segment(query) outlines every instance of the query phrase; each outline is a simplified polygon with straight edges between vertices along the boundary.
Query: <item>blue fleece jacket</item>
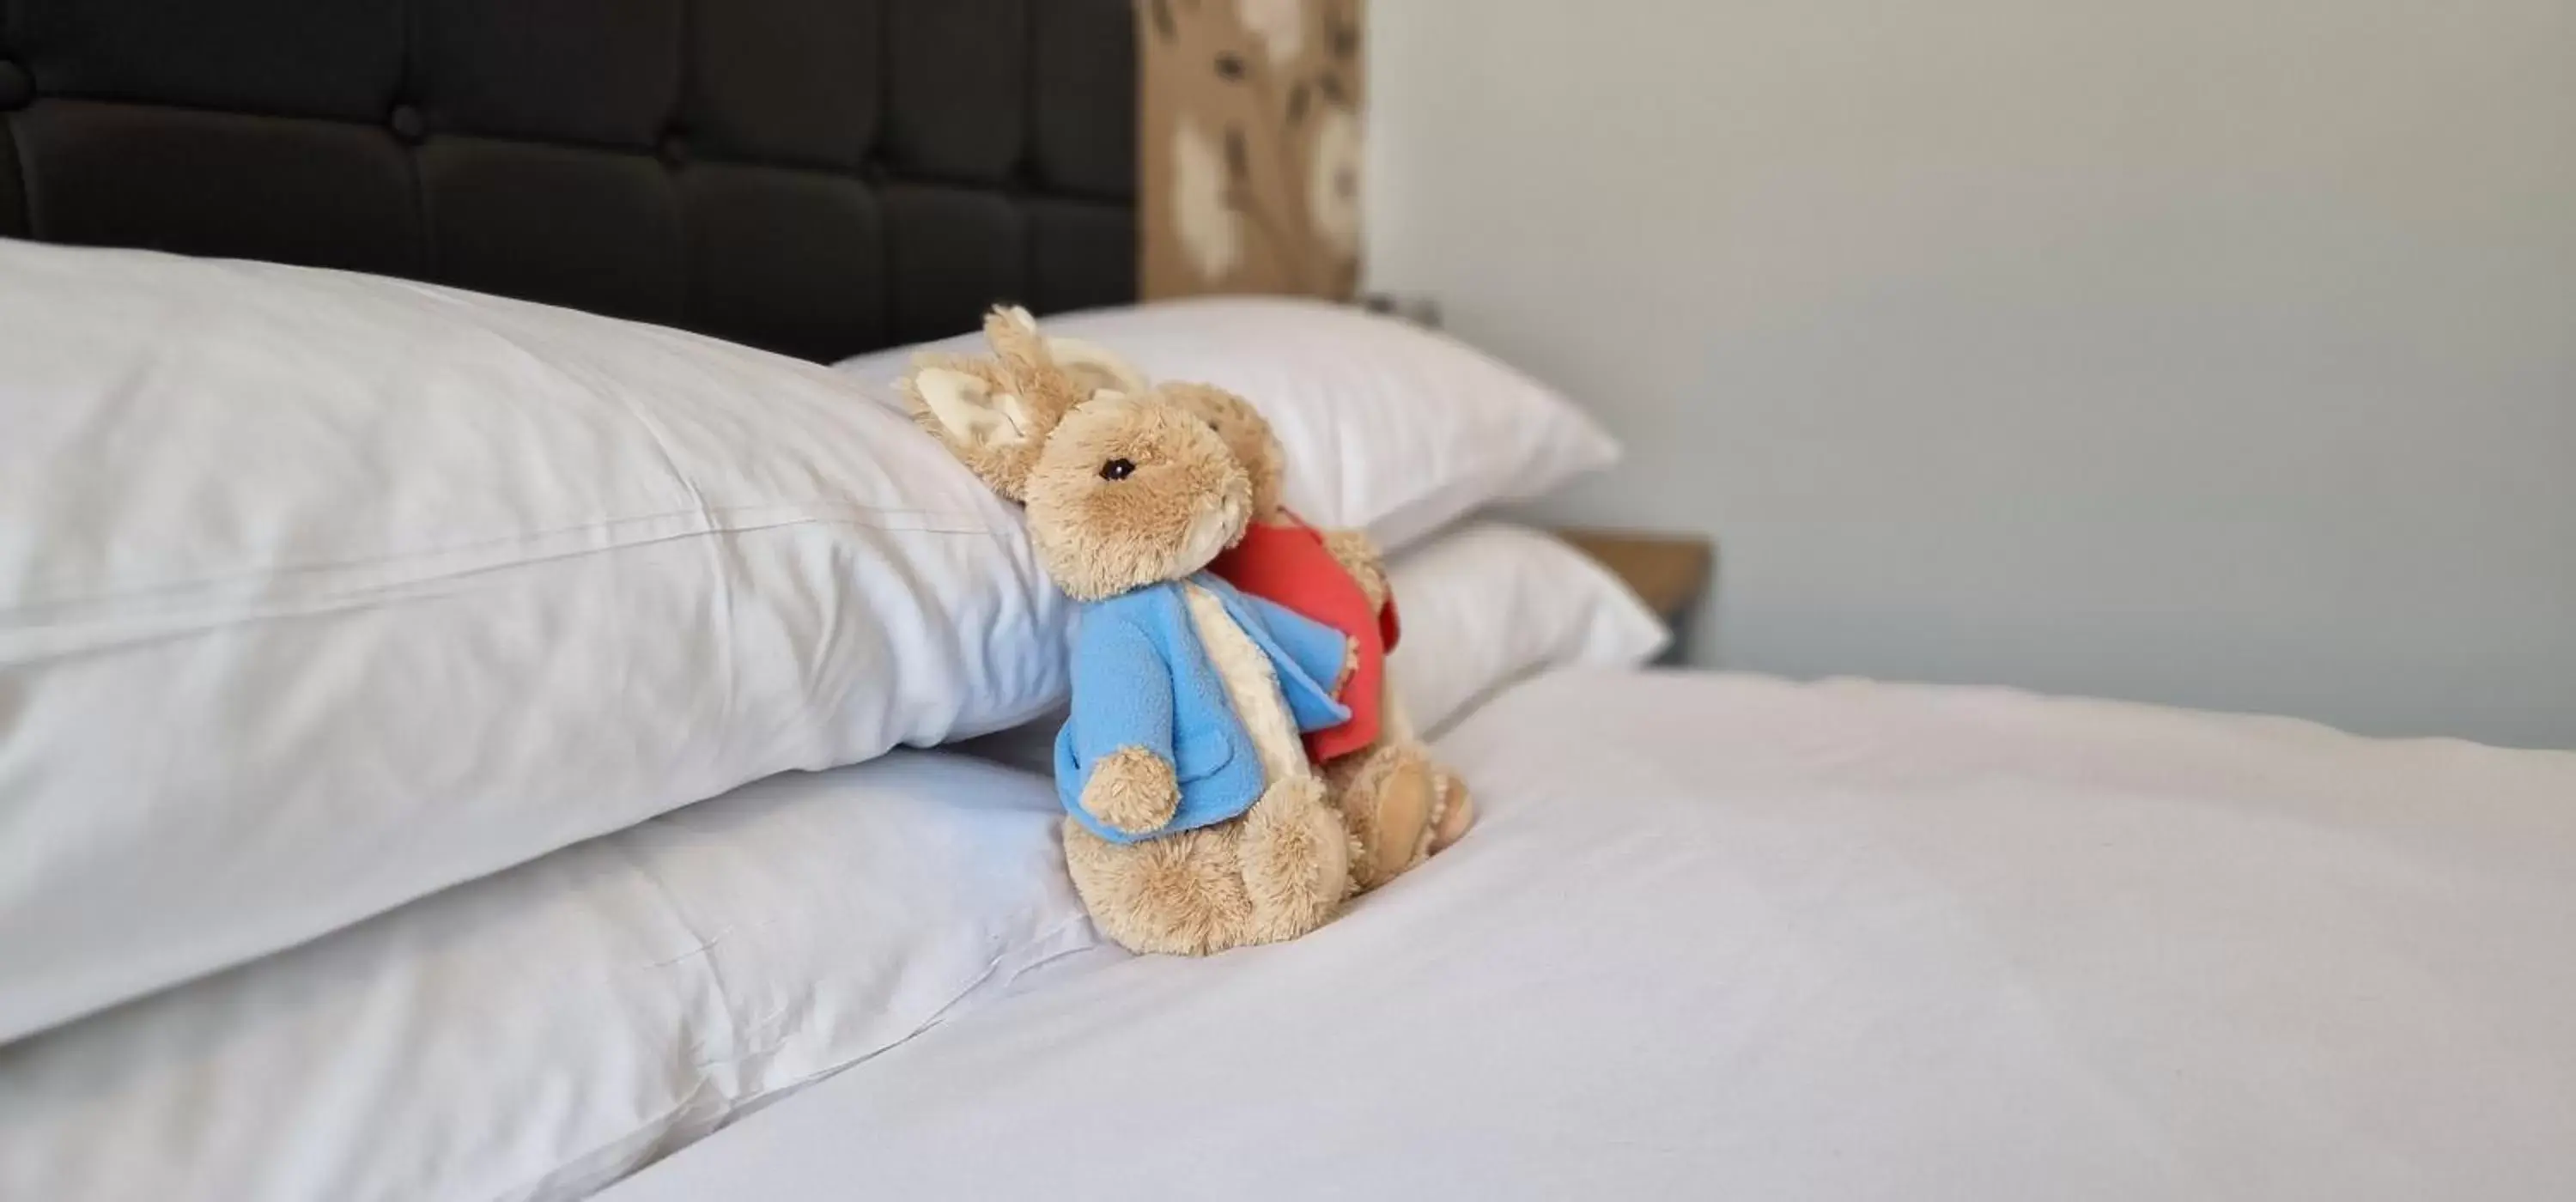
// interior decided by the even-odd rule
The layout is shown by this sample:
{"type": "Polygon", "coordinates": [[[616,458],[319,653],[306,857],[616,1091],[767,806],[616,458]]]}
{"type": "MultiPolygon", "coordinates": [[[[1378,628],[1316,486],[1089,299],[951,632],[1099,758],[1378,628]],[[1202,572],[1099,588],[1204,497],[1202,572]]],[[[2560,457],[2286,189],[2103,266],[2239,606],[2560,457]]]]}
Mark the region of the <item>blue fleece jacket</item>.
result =
{"type": "MultiPolygon", "coordinates": [[[[1083,607],[1073,641],[1071,712],[1056,741],[1056,776],[1061,802],[1072,816],[1102,838],[1122,844],[1221,822],[1248,811],[1266,784],[1259,757],[1190,618],[1181,582],[1165,582],[1083,607]],[[1173,765],[1181,797],[1172,821],[1150,832],[1128,833],[1100,823],[1079,802],[1095,766],[1115,750],[1140,747],[1173,765]]],[[[1348,710],[1331,697],[1349,648],[1342,633],[1262,599],[1246,596],[1212,575],[1200,572],[1187,581],[1213,594],[1269,660],[1289,713],[1302,733],[1347,720],[1348,710]]]]}

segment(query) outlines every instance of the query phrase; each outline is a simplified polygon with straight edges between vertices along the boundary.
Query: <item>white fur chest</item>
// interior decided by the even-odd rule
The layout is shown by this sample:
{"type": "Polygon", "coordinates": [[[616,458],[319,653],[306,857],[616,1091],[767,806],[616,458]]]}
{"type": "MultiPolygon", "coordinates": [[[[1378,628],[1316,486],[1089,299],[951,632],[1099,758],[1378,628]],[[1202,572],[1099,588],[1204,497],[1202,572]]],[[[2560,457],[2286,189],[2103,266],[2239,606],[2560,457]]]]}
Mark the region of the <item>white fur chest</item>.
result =
{"type": "Polygon", "coordinates": [[[1236,713],[1248,733],[1264,771],[1265,780],[1273,782],[1309,774],[1310,770],[1293,718],[1288,714],[1268,658],[1229,614],[1220,598],[1195,584],[1182,583],[1191,622],[1236,713]]]}

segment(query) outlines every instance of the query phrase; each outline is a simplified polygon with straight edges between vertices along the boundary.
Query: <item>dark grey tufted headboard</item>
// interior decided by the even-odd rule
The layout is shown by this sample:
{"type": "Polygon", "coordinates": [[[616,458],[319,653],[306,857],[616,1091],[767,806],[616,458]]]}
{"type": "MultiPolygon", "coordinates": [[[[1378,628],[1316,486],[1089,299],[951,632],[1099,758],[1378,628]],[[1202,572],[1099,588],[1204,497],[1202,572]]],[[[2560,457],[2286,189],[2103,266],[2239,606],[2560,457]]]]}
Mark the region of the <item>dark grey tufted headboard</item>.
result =
{"type": "Polygon", "coordinates": [[[965,330],[989,302],[1015,299],[1042,311],[1135,299],[1135,52],[1131,0],[0,0],[0,235],[310,264],[416,278],[684,327],[819,360],[965,330]]]}

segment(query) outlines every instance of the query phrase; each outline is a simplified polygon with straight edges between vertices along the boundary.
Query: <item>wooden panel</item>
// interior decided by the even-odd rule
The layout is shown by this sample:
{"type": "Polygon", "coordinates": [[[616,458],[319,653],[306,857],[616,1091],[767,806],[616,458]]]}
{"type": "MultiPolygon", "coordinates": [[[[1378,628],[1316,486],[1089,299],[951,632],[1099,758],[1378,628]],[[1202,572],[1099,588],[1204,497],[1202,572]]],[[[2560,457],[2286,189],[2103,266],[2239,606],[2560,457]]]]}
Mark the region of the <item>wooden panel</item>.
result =
{"type": "Polygon", "coordinates": [[[1146,299],[1213,292],[1290,293],[1348,300],[1357,285],[1360,243],[1359,172],[1362,144],[1362,0],[1264,0],[1246,4],[1142,0],[1137,21],[1141,96],[1139,119],[1141,282],[1146,299]]]}
{"type": "Polygon", "coordinates": [[[1655,612],[1670,621],[1697,603],[1707,584],[1714,557],[1714,544],[1706,538],[1632,531],[1561,530],[1559,536],[1603,564],[1630,586],[1655,612]]]}

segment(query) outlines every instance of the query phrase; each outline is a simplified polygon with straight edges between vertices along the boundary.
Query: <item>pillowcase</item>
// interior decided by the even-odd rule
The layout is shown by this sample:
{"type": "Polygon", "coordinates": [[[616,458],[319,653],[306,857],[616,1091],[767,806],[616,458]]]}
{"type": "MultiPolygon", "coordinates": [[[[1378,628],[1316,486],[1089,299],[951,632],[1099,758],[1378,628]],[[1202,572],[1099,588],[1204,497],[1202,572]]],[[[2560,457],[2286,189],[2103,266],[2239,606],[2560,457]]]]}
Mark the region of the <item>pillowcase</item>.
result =
{"type": "Polygon", "coordinates": [[[826,369],[662,328],[398,281],[311,269],[0,241],[0,1033],[2,1040],[301,941],[419,896],[785,769],[825,767],[1022,721],[1063,695],[1062,601],[1031,555],[1014,514],[927,437],[826,369]]]}
{"type": "Polygon", "coordinates": [[[812,1079],[880,1051],[953,1014],[998,997],[1021,971],[1099,943],[1063,871],[1055,832],[1061,811],[1049,780],[942,753],[902,752],[854,768],[777,777],[407,906],[280,955],[0,1048],[0,1197],[239,1200],[578,1197],[812,1079]]]}
{"type": "MultiPolygon", "coordinates": [[[[1041,321],[1045,334],[1083,339],[1117,353],[1155,381],[1197,381],[1228,388],[1252,402],[1271,423],[1287,454],[1286,502],[1311,524],[1367,529],[1382,547],[1399,548],[1487,506],[1537,497],[1616,461],[1619,447],[1587,414],[1555,390],[1450,337],[1355,308],[1307,299],[1272,297],[1210,297],[1059,315],[1041,321]]],[[[980,335],[854,358],[841,364],[890,405],[902,404],[891,386],[921,349],[982,353],[980,335]]]]}
{"type": "Polygon", "coordinates": [[[1425,735],[1435,734],[1511,683],[1548,671],[1578,667],[1634,667],[1652,660],[1670,642],[1670,631],[1621,580],[1587,555],[1545,531],[1488,521],[1445,533],[1389,563],[1387,574],[1402,615],[1402,637],[1388,660],[1392,683],[1409,716],[1425,735]]]}

